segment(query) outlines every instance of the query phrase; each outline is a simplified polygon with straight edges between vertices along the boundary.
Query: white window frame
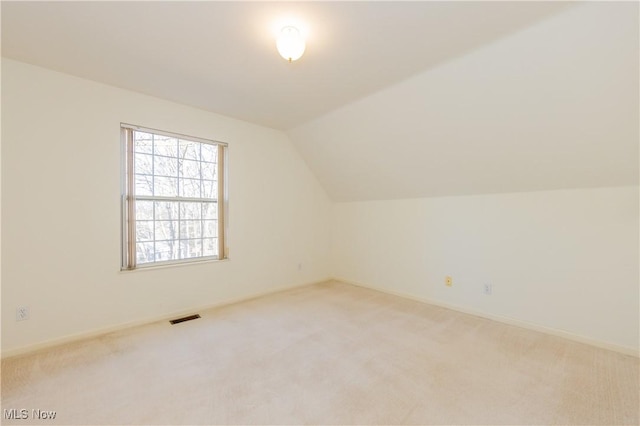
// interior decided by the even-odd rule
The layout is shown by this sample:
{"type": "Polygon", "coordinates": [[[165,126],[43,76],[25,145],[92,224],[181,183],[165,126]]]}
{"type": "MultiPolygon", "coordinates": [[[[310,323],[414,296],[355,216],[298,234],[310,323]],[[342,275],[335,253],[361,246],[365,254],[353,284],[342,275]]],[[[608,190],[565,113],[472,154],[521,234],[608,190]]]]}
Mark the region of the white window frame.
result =
{"type": "Polygon", "coordinates": [[[228,144],[218,141],[124,123],[121,123],[122,163],[122,174],[121,197],[122,212],[121,219],[122,236],[121,271],[127,271],[157,267],[227,259],[229,250],[227,246],[228,216],[227,173],[228,144]],[[218,197],[215,201],[218,206],[217,211],[218,215],[217,220],[218,256],[203,256],[185,259],[165,260],[137,264],[136,250],[135,203],[137,199],[165,201],[201,201],[203,200],[186,197],[166,197],[144,196],[136,197],[134,176],[135,168],[135,161],[133,137],[134,130],[193,142],[217,145],[218,189],[218,197]]]}

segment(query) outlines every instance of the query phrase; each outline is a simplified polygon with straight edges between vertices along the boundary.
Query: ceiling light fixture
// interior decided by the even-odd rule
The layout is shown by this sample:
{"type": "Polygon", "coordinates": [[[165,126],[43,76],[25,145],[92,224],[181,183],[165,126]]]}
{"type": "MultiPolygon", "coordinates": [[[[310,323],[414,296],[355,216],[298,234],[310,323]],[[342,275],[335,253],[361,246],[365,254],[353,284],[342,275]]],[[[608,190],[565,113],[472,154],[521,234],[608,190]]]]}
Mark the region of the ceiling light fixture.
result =
{"type": "Polygon", "coordinates": [[[289,26],[284,26],[282,29],[276,43],[277,49],[282,57],[290,62],[297,60],[302,56],[305,50],[305,41],[297,27],[289,26]]]}

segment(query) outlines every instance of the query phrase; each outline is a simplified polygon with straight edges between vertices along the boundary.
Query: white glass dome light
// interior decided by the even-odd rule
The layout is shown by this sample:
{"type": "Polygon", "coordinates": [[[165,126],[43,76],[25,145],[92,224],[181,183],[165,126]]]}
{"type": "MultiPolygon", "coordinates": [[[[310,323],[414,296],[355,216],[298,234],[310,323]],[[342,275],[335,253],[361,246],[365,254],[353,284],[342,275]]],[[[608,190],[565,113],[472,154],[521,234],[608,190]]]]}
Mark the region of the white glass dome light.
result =
{"type": "Polygon", "coordinates": [[[277,49],[281,56],[290,62],[297,60],[302,56],[305,50],[305,41],[297,27],[289,26],[284,26],[282,29],[276,43],[277,49]]]}

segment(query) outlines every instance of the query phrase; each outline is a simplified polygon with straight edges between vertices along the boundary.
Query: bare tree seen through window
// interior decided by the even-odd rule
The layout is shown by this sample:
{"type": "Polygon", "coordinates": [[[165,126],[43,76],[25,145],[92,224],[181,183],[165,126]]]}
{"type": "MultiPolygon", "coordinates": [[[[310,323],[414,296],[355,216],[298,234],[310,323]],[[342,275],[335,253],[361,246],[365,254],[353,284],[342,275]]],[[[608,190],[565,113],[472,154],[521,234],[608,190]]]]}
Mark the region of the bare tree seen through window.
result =
{"type": "Polygon", "coordinates": [[[141,131],[133,131],[134,152],[135,212],[136,260],[138,264],[161,261],[185,259],[207,256],[218,256],[218,206],[217,202],[218,176],[218,145],[185,140],[141,131]]]}

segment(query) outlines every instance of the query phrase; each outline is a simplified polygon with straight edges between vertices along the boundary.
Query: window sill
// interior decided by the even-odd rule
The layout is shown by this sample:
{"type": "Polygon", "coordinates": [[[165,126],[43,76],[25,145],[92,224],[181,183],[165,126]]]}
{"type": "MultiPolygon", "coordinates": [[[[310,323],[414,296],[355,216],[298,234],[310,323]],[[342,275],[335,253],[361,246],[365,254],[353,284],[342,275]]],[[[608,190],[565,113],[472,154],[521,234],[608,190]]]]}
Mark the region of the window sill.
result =
{"type": "Polygon", "coordinates": [[[149,265],[139,266],[134,269],[125,269],[121,268],[119,272],[122,273],[129,273],[142,271],[146,271],[179,267],[199,265],[205,264],[226,262],[229,261],[229,257],[221,259],[206,259],[198,260],[178,261],[164,262],[160,264],[155,264],[149,265]]]}

